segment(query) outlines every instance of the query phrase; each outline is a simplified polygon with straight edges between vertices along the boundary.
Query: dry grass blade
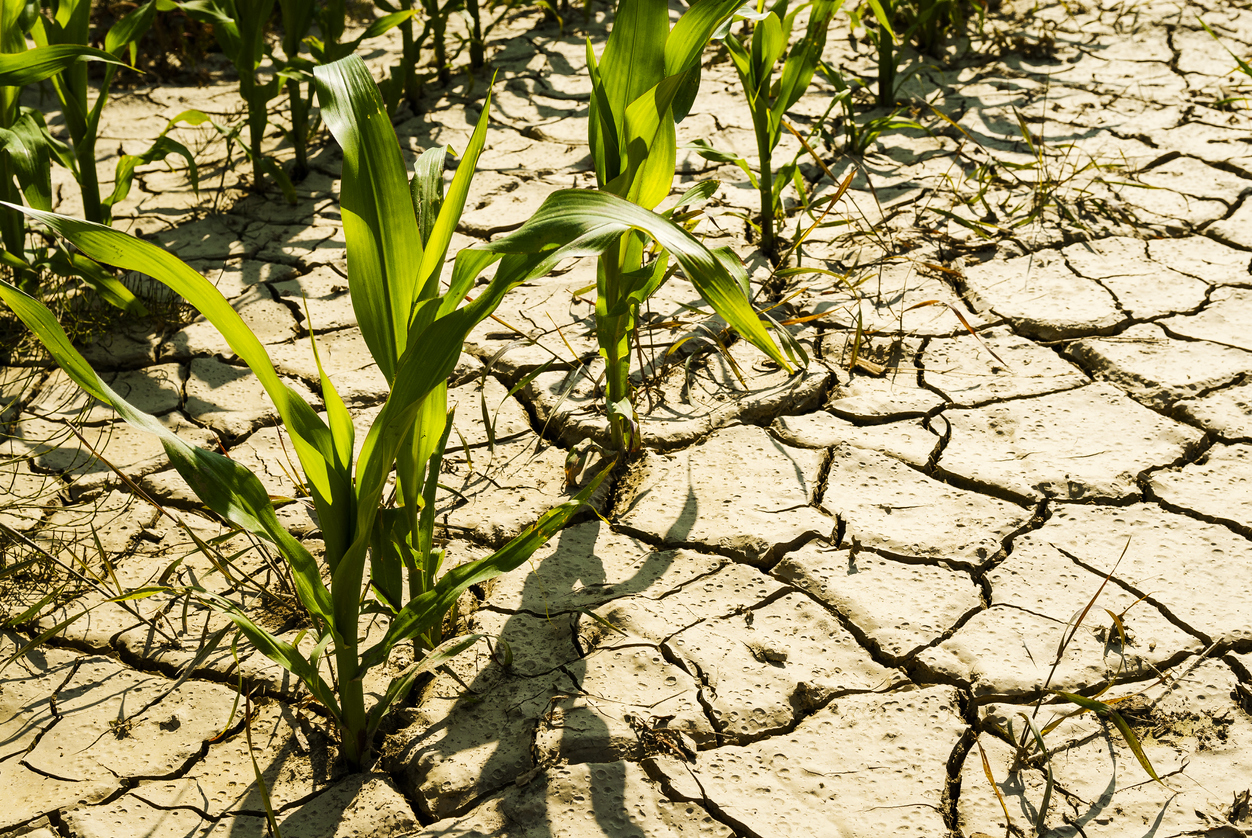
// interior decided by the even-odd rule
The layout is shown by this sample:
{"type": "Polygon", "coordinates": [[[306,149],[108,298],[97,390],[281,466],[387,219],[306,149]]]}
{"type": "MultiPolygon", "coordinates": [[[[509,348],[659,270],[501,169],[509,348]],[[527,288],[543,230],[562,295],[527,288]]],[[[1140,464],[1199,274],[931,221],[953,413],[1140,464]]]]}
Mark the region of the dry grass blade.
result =
{"type": "MultiPolygon", "coordinates": [[[[984,349],[1004,367],[1009,368],[1009,364],[996,353],[977,333],[960,311],[950,303],[935,299],[915,303],[906,308],[905,312],[924,307],[938,305],[948,308],[958,319],[970,335],[974,337],[984,349]]],[[[928,263],[923,263],[926,267],[939,268],[928,263]]]]}
{"type": "MultiPolygon", "coordinates": [[[[1057,650],[1056,657],[1043,687],[1046,692],[1049,687],[1066,649],[1087,615],[1093,607],[1127,552],[1132,539],[1129,536],[1121,554],[1110,570],[1093,596],[1087,604],[1077,616],[1068,626],[1068,633],[1063,636],[1057,650]]],[[[1037,713],[1040,704],[1036,704],[1035,712],[1037,713]]]]}
{"type": "Polygon", "coordinates": [[[1021,713],[1023,719],[1031,732],[1040,751],[1046,771],[1046,782],[1044,794],[1035,823],[1036,834],[1042,835],[1044,830],[1046,815],[1054,785],[1054,777],[1051,764],[1051,757],[1044,741],[1043,736],[1032,719],[1025,714],[1021,713]]]}
{"type": "Polygon", "coordinates": [[[1005,799],[1000,789],[996,783],[985,749],[982,747],[981,742],[976,739],[975,742],[978,748],[984,773],[992,790],[1000,804],[1006,820],[1006,836],[1010,835],[1012,828],[1012,822],[1005,799]]]}

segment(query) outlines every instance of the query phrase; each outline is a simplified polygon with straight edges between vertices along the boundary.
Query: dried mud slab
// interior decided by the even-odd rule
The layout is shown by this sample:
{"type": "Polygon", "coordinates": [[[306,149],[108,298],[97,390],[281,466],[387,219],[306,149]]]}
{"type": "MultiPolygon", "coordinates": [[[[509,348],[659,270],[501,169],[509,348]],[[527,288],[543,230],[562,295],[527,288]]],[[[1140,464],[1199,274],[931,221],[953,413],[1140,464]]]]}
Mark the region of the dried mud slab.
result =
{"type": "Polygon", "coordinates": [[[488,799],[464,817],[440,821],[412,834],[416,838],[443,836],[507,835],[516,838],[621,838],[628,835],[658,838],[734,838],[735,832],[715,819],[697,802],[675,802],[665,796],[637,765],[630,761],[554,766],[526,777],[501,795],[488,799]]]}
{"type": "Polygon", "coordinates": [[[978,339],[970,335],[959,335],[953,338],[933,338],[927,343],[920,359],[923,383],[941,394],[957,407],[974,407],[993,401],[1043,394],[1076,387],[1088,382],[1087,377],[1048,349],[1017,336],[1006,329],[996,328],[980,333],[978,339]]]}
{"type": "Polygon", "coordinates": [[[382,766],[399,781],[406,796],[418,805],[425,816],[436,820],[467,812],[476,799],[504,788],[536,767],[533,747],[535,728],[557,699],[580,693],[570,676],[560,670],[533,679],[504,675],[495,667],[482,670],[467,692],[464,680],[444,671],[419,695],[416,709],[407,714],[403,729],[390,741],[382,766]]]}
{"type": "Polygon", "coordinates": [[[844,540],[896,557],[908,559],[944,559],[960,565],[979,565],[998,553],[1005,539],[1023,527],[1033,516],[1033,510],[977,492],[961,489],[932,478],[890,456],[842,444],[832,449],[821,509],[842,521],[844,540]]]}
{"type": "MultiPolygon", "coordinates": [[[[1089,713],[1075,716],[1044,737],[1051,752],[1050,763],[1061,798],[1054,797],[1061,812],[1073,812],[1085,836],[1114,836],[1153,831],[1163,835],[1204,834],[1238,834],[1247,816],[1237,803],[1252,771],[1252,721],[1233,698],[1238,682],[1228,667],[1216,661],[1204,661],[1194,668],[1191,660],[1165,673],[1166,684],[1147,681],[1117,687],[1100,700],[1123,699],[1114,705],[1140,740],[1144,755],[1164,782],[1158,784],[1146,773],[1119,730],[1089,713]]],[[[1035,780],[1012,789],[1010,815],[1036,812],[1042,801],[1042,786],[1035,780]]],[[[986,721],[1020,732],[1024,726],[1018,714],[1032,714],[1033,706],[997,705],[985,709],[986,721]]],[[[1040,728],[1076,708],[1062,701],[1044,707],[1035,719],[1040,728]]],[[[1011,751],[1002,748],[991,752],[993,775],[1004,778],[1012,761],[1011,751]]],[[[1016,826],[1028,828],[1028,818],[1015,819],[1016,826]]],[[[978,756],[972,751],[967,763],[978,756]]]]}
{"type": "Polygon", "coordinates": [[[1252,542],[1226,528],[1162,510],[1155,505],[1142,503],[1121,508],[1063,504],[1035,535],[1073,556],[1086,566],[1106,569],[1125,550],[1115,576],[1127,589],[1159,607],[1206,642],[1242,643],[1252,637],[1252,582],[1245,570],[1252,555],[1252,542]]]}
{"type": "Polygon", "coordinates": [[[1105,574],[1118,555],[1101,557],[1095,569],[1085,569],[1052,545],[1047,526],[1016,541],[1012,555],[986,575],[991,590],[990,605],[936,647],[922,651],[917,660],[934,674],[968,683],[975,696],[1032,693],[1049,682],[1053,689],[1079,690],[1117,678],[1142,677],[1186,652],[1200,651],[1202,641],[1178,628],[1152,604],[1140,601],[1140,595],[1115,581],[1104,584],[1105,574]],[[1098,593],[1095,605],[1057,660],[1073,616],[1082,612],[1098,593]],[[1106,610],[1118,615],[1126,634],[1126,644],[1106,610]]]}
{"type": "Polygon", "coordinates": [[[835,522],[809,505],[816,488],[822,460],[821,452],[787,446],[774,440],[762,428],[738,426],[716,432],[698,445],[667,455],[648,450],[625,478],[620,491],[616,519],[622,526],[669,545],[697,547],[729,555],[752,564],[767,564],[777,559],[781,552],[808,538],[830,536],[835,522]]]}
{"type": "Polygon", "coordinates": [[[1252,369],[1252,353],[1208,341],[1181,340],[1169,337],[1159,325],[1139,324],[1113,337],[1084,338],[1069,345],[1065,352],[1104,381],[1109,381],[1138,400],[1154,408],[1164,408],[1179,400],[1191,398],[1227,384],[1252,369]]]}
{"type": "Polygon", "coordinates": [[[638,761],[645,755],[646,730],[658,724],[651,719],[664,719],[663,726],[672,736],[682,737],[689,747],[713,747],[718,739],[700,698],[700,685],[689,672],[670,662],[658,646],[625,639],[611,648],[596,649],[565,668],[578,686],[572,694],[555,696],[546,713],[539,719],[533,748],[540,764],[594,762],[607,756],[638,761]]]}
{"type": "Polygon", "coordinates": [[[699,753],[692,764],[660,756],[644,764],[651,775],[659,778],[671,797],[706,805],[741,834],[762,838],[766,836],[820,836],[824,838],[868,838],[885,834],[931,836],[947,831],[938,805],[948,759],[967,726],[960,719],[957,694],[950,686],[841,697],[802,721],[792,732],[743,746],[727,746],[699,753]]]}
{"type": "Polygon", "coordinates": [[[1246,382],[1216,391],[1199,398],[1181,402],[1176,406],[1187,417],[1229,441],[1241,439],[1246,440],[1252,439],[1252,382],[1246,382]]]}
{"type": "Polygon", "coordinates": [[[940,443],[939,437],[920,420],[907,420],[878,425],[860,426],[823,411],[813,413],[780,417],[771,424],[770,430],[779,440],[789,445],[811,448],[826,448],[845,443],[885,453],[916,467],[925,467],[940,443]]]}
{"type": "Polygon", "coordinates": [[[837,550],[810,543],[786,555],[771,573],[779,579],[802,589],[837,612],[884,655],[896,662],[911,656],[955,627],[958,622],[982,606],[979,591],[968,574],[944,566],[900,562],[865,551],[837,550]]]}
{"type": "Polygon", "coordinates": [[[1180,469],[1154,472],[1149,481],[1154,495],[1170,506],[1192,511],[1206,518],[1218,520],[1244,532],[1252,531],[1252,444],[1215,445],[1199,460],[1180,469]]]}
{"type": "Polygon", "coordinates": [[[1191,339],[1206,340],[1241,349],[1252,351],[1252,337],[1247,328],[1248,322],[1252,321],[1252,289],[1222,287],[1213,291],[1206,305],[1198,314],[1166,318],[1158,322],[1168,331],[1191,339]]]}
{"type": "Polygon", "coordinates": [[[1010,320],[1019,332],[1033,339],[1046,341],[1109,333],[1126,319],[1112,293],[1097,281],[1073,273],[1061,252],[1048,249],[1032,254],[965,268],[965,282],[969,298],[976,309],[984,314],[991,313],[1010,320]]]}
{"type": "Polygon", "coordinates": [[[850,693],[886,691],[904,681],[902,674],[878,664],[826,610],[801,593],[791,593],[769,603],[735,614],[706,620],[677,633],[666,644],[688,670],[699,674],[705,697],[722,742],[742,744],[787,731],[806,712],[821,706],[833,697],[850,693]]]}
{"type": "Polygon", "coordinates": [[[1149,258],[1145,242],[1139,239],[1113,237],[1068,246],[1062,252],[1069,267],[1079,275],[1096,280],[1114,295],[1120,309],[1136,320],[1192,311],[1205,303],[1208,286],[1206,282],[1172,269],[1149,258]]]}
{"type": "MultiPolygon", "coordinates": [[[[829,377],[819,364],[811,364],[809,370],[789,374],[751,345],[739,340],[728,348],[726,355],[710,352],[686,364],[672,362],[661,369],[650,369],[644,380],[635,382],[640,430],[644,446],[666,450],[694,443],[715,430],[738,424],[766,420],[783,412],[810,410],[818,406],[829,377]]],[[[530,400],[543,424],[570,446],[592,439],[607,445],[609,430],[603,412],[602,361],[566,372],[546,372],[537,376],[522,392],[530,400]]],[[[667,345],[640,350],[661,360],[667,345]]]]}
{"type": "Polygon", "coordinates": [[[1129,498],[1139,494],[1137,478],[1147,468],[1171,464],[1193,450],[1202,437],[1199,431],[1153,413],[1108,384],[1097,383],[1071,391],[974,408],[944,411],[952,427],[951,438],[939,461],[939,471],[1021,497],[1047,496],[1072,499],[1129,498]]]}
{"type": "Polygon", "coordinates": [[[727,562],[724,558],[682,549],[659,550],[635,538],[614,532],[601,521],[595,520],[565,528],[532,556],[528,572],[517,571],[488,582],[489,600],[493,608],[511,612],[524,611],[541,616],[597,607],[614,600],[638,594],[656,598],[690,581],[714,572],[727,562]]]}
{"type": "Polygon", "coordinates": [[[772,577],[746,565],[728,562],[709,574],[681,584],[672,590],[656,589],[638,595],[616,598],[596,609],[594,613],[580,615],[577,629],[580,643],[585,649],[608,648],[631,641],[632,636],[642,637],[659,644],[667,641],[681,631],[704,621],[732,615],[746,615],[783,595],[787,588],[772,577]]]}
{"type": "Polygon", "coordinates": [[[252,760],[257,759],[273,808],[281,810],[327,789],[337,777],[333,777],[334,743],[307,720],[297,720],[297,712],[282,705],[270,704],[257,710],[250,721],[253,741],[264,743],[261,749],[251,749],[243,730],[228,739],[211,744],[205,757],[177,779],[144,783],[132,792],[135,797],[159,809],[190,808],[214,820],[226,814],[264,813],[265,804],[255,781],[252,760]]]}

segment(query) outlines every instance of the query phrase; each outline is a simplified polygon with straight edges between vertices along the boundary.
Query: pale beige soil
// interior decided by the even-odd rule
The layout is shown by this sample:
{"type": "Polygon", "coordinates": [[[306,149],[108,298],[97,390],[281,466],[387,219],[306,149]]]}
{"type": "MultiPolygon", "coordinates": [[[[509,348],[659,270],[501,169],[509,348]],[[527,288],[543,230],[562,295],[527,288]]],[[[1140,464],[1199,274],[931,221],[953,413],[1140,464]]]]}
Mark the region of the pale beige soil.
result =
{"type": "MultiPolygon", "coordinates": [[[[196,654],[224,617],[158,598],[102,606],[105,586],[77,585],[27,633],[99,604],[54,642],[0,674],[0,836],[259,836],[267,831],[235,690],[241,682],[258,693],[251,740],[284,836],[732,836],[1032,835],[1047,791],[1046,836],[1252,835],[1252,213],[1252,119],[1245,104],[1215,106],[1250,82],[1194,18],[1199,13],[1235,53],[1252,56],[1252,7],[1222,0],[1005,3],[968,55],[921,61],[900,95],[932,132],[892,130],[859,159],[821,148],[836,179],[854,172],[852,188],[798,252],[800,264],[838,272],[795,276],[760,293],[812,358],[806,372],[789,377],[740,341],[727,349],[744,381],[707,338],[721,326],[691,313],[695,290],[675,279],[651,303],[659,328],[644,332],[640,406],[647,449],[596,496],[597,509],[540,550],[530,567],[466,597],[462,628],[504,637],[514,656],[506,668],[481,645],[444,668],[396,715],[371,773],[343,774],[319,713],[288,674],[244,645],[196,654]],[[1154,782],[1110,716],[1082,713],[1047,690],[1093,693],[1118,708],[1162,782],[1154,782]],[[1031,741],[1027,718],[1044,732],[1049,759],[1010,744],[1031,741]],[[1098,593],[1062,655],[1057,647],[1098,593]]],[[[125,585],[197,583],[239,600],[292,640],[299,628],[274,569],[237,537],[237,572],[264,585],[265,595],[222,578],[175,525],[133,494],[87,445],[206,538],[219,535],[152,439],[117,422],[54,369],[17,365],[0,371],[0,521],[24,540],[3,548],[6,563],[39,551],[125,585]]],[[[175,134],[201,154],[204,184],[197,196],[179,171],[147,166],[118,214],[118,226],[158,242],[219,283],[297,390],[320,405],[309,331],[363,435],[387,391],[355,326],[337,198],[341,151],[321,141],[296,206],[246,189],[248,174],[207,134],[180,127],[175,134]]],[[[567,497],[566,451],[604,433],[592,321],[590,261],[518,290],[469,338],[450,391],[459,408],[441,511],[452,561],[485,554],[567,497]],[[495,416],[494,453],[480,416],[482,399],[495,416]],[[548,369],[510,396],[519,379],[555,358],[548,369]]],[[[585,37],[602,45],[607,21],[571,13],[564,31],[530,13],[511,15],[491,35],[495,84],[488,143],[454,249],[518,227],[553,189],[593,185],[586,139],[585,37]]],[[[225,448],[278,496],[297,493],[277,418],[253,379],[206,322],[122,323],[83,347],[117,390],[199,444],[225,448]]],[[[134,88],[108,105],[102,153],[137,150],[187,106],[227,119],[240,112],[232,81],[134,88]]],[[[722,184],[699,232],[737,250],[758,285],[771,276],[742,219],[758,202],[742,171],[681,151],[676,195],[701,178],[722,184]]],[[[462,148],[479,114],[489,75],[429,88],[420,113],[405,110],[396,125],[408,164],[433,143],[462,148]]],[[[679,134],[755,159],[749,116],[731,66],[710,53],[700,97],[679,134]]],[[[11,617],[67,576],[48,561],[5,593],[11,617]]],[[[872,78],[873,61],[839,32],[830,37],[827,61],[872,78]]],[[[819,79],[790,117],[801,130],[816,125],[834,92],[819,79]]],[[[316,553],[317,527],[298,502],[279,512],[316,553]]],[[[384,39],[366,53],[378,77],[395,59],[398,42],[384,39]]],[[[810,160],[801,168],[817,199],[836,187],[810,160]]],[[[61,212],[79,212],[66,175],[57,171],[61,212]]],[[[788,235],[810,223],[789,191],[788,235]]],[[[800,145],[786,133],[774,159],[788,160],[800,145]]],[[[5,658],[23,638],[0,636],[5,658]]]]}

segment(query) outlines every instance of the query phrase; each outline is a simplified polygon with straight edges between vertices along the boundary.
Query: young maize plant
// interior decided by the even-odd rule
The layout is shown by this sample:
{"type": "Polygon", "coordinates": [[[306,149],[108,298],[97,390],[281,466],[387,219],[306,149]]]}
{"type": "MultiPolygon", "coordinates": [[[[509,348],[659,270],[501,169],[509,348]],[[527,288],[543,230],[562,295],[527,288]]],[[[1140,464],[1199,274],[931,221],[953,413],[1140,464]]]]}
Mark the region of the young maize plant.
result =
{"type": "MultiPolygon", "coordinates": [[[[125,54],[133,64],[137,42],[150,27],[157,9],[157,0],[150,0],[122,18],[105,34],[104,51],[88,48],[91,3],[86,0],[59,0],[46,16],[16,0],[0,0],[0,139],[0,199],[16,203],[19,191],[30,207],[51,210],[50,163],[54,160],[69,169],[79,185],[86,219],[110,225],[113,207],[129,194],[136,167],[178,154],[187,161],[192,185],[198,188],[198,169],[189,149],[165,134],[178,122],[186,121],[187,113],[176,116],[148,149],[138,155],[122,154],[116,166],[113,191],[102,197],[96,166],[96,151],[100,121],[113,77],[125,54]],[[22,86],[50,78],[61,108],[69,141],[68,145],[53,137],[39,110],[20,107],[18,100],[22,86]],[[93,103],[84,59],[104,62],[104,74],[93,103]],[[27,35],[38,45],[28,50],[27,35]]],[[[3,221],[3,262],[30,286],[44,269],[63,275],[79,275],[96,289],[103,299],[131,314],[144,315],[148,312],[131,291],[94,263],[75,254],[43,248],[27,253],[24,226],[20,217],[9,213],[3,221]]]]}
{"type": "Polygon", "coordinates": [[[343,40],[347,19],[346,0],[331,0],[315,4],[307,0],[278,0],[282,19],[282,58],[270,51],[270,56],[285,78],[291,128],[286,134],[293,147],[295,159],[291,175],[294,182],[302,181],[309,173],[308,146],[316,126],[312,114],[313,83],[312,70],[315,65],[331,63],[353,53],[362,42],[382,35],[411,18],[417,12],[410,10],[389,14],[374,20],[362,33],[352,40],[343,40]],[[320,37],[309,34],[316,22],[320,37]],[[301,56],[302,46],[307,46],[310,57],[301,56]]]}
{"type": "MultiPolygon", "coordinates": [[[[259,187],[267,174],[277,183],[289,202],[294,203],[296,198],[291,181],[280,165],[263,151],[263,140],[269,122],[268,111],[269,102],[277,96],[287,78],[283,72],[276,72],[264,83],[259,82],[259,71],[265,52],[266,25],[272,13],[275,0],[187,0],[174,4],[195,20],[211,25],[213,33],[223,53],[233,64],[239,77],[239,91],[246,104],[249,142],[241,147],[252,165],[254,184],[259,187]]],[[[214,125],[233,145],[245,124],[241,124],[230,130],[214,125]]],[[[201,121],[211,121],[201,113],[201,121]]]]}
{"type": "MultiPolygon", "coordinates": [[[[648,211],[657,206],[671,192],[676,166],[676,122],[688,115],[699,87],[702,54],[712,35],[732,16],[742,0],[697,0],[670,30],[668,4],[663,0],[621,0],[610,36],[598,63],[588,41],[587,55],[593,90],[589,113],[588,133],[600,194],[615,196],[648,211]]],[[[790,372],[792,367],[772,339],[749,302],[747,275],[737,257],[726,248],[710,254],[713,261],[695,273],[670,244],[680,232],[694,243],[690,235],[667,219],[664,239],[636,227],[611,243],[599,261],[597,276],[596,325],[598,345],[606,363],[607,405],[613,450],[636,450],[640,441],[632,403],[629,378],[631,340],[636,327],[639,306],[669,278],[671,253],[706,301],[737,331],[790,372]],[[656,246],[655,256],[649,259],[647,241],[650,234],[656,246]]]]}
{"type": "Polygon", "coordinates": [[[365,63],[355,55],[314,70],[323,117],[344,151],[341,208],[353,305],[365,340],[391,391],[354,459],[355,433],[346,407],[318,361],[326,420],[280,379],[263,345],[214,286],[169,252],[101,225],[15,205],[7,205],[42,222],[93,259],[153,276],[194,305],[218,330],[265,387],[291,440],[322,529],[329,585],[307,547],[282,528],[263,485],[249,470],[224,455],[191,446],[109,388],[72,345],[47,308],[14,286],[0,281],[0,297],[30,328],[71,378],[88,393],[113,407],[126,422],[158,436],[174,466],[205,505],[227,521],[271,543],[291,569],[298,597],[314,628],[316,643],[309,654],[268,632],[232,602],[203,590],[187,590],[225,613],[255,647],[301,679],[338,727],[343,758],[353,767],[368,765],[374,736],[387,710],[408,691],[419,673],[474,643],[475,637],[439,642],[443,617],[466,588],[519,566],[570,518],[611,470],[605,467],[576,498],[551,511],[498,552],[440,574],[443,554],[433,546],[435,494],[443,449],[450,430],[445,387],[467,336],[515,286],[545,275],[562,260],[611,251],[634,230],[667,251],[728,320],[770,348],[769,337],[720,256],[711,252],[675,223],[618,196],[590,190],[558,190],[517,232],[458,252],[449,285],[443,289],[439,277],[486,136],[486,107],[446,194],[441,183],[443,148],[421,156],[412,183],[407,181],[397,140],[365,63]],[[394,681],[376,704],[367,707],[363,678],[401,642],[413,641],[426,658],[394,681]],[[380,614],[388,625],[383,638],[361,649],[360,622],[364,613],[380,614]],[[382,497],[393,469],[396,479],[395,506],[385,507],[382,497]],[[484,270],[500,263],[488,283],[474,287],[484,270]],[[461,306],[472,289],[476,298],[461,306]]]}
{"type": "Polygon", "coordinates": [[[759,177],[744,167],[760,196],[760,249],[772,259],[777,255],[775,223],[781,209],[781,192],[799,171],[794,160],[774,173],[772,155],[781,137],[783,116],[800,99],[809,86],[823,51],[830,22],[844,0],[817,0],[789,9],[789,0],[779,0],[765,13],[759,6],[751,16],[756,18],[751,38],[746,44],[729,34],[729,23],[714,38],[722,37],[739,76],[751,112],[759,160],[759,177]],[[797,14],[806,9],[810,12],[805,34],[792,46],[790,42],[797,14]],[[783,63],[781,77],[774,81],[774,68],[781,59],[783,63]]]}
{"type": "Polygon", "coordinates": [[[506,257],[496,274],[469,305],[457,308],[484,268],[501,259],[498,253],[462,251],[449,289],[442,291],[438,278],[486,135],[486,108],[446,195],[442,186],[443,148],[425,153],[411,186],[406,177],[399,145],[365,64],[355,56],[315,70],[323,115],[345,152],[342,205],[352,298],[366,342],[392,390],[355,460],[353,423],[329,376],[319,367],[327,421],[278,377],[265,348],[211,283],[165,250],[100,225],[12,205],[51,228],[93,259],[152,275],[191,302],[219,331],[266,388],[293,443],[324,536],[327,583],[309,550],[281,527],[265,489],[252,472],[223,455],[190,446],[116,393],[93,371],[43,305],[10,284],[0,282],[0,297],[31,328],[74,381],[133,425],[158,435],[174,466],[206,506],[231,523],[271,543],[291,569],[299,599],[312,624],[316,642],[310,654],[268,632],[228,600],[203,590],[190,592],[224,612],[258,649],[300,678],[338,727],[343,757],[353,767],[368,765],[373,737],[388,707],[405,695],[420,672],[478,639],[465,637],[440,646],[442,619],[465,588],[520,565],[571,517],[608,471],[602,472],[578,497],[546,514],[527,531],[494,554],[440,574],[443,555],[433,544],[435,491],[448,427],[446,384],[467,333],[492,312],[508,289],[548,270],[566,251],[506,257]],[[392,682],[379,702],[368,708],[363,686],[365,675],[405,641],[414,641],[426,660],[392,682]],[[388,624],[384,636],[369,648],[361,648],[362,612],[380,613],[388,624]],[[397,483],[395,508],[384,508],[383,493],[394,467],[397,483]],[[368,578],[370,596],[360,595],[368,578]]]}

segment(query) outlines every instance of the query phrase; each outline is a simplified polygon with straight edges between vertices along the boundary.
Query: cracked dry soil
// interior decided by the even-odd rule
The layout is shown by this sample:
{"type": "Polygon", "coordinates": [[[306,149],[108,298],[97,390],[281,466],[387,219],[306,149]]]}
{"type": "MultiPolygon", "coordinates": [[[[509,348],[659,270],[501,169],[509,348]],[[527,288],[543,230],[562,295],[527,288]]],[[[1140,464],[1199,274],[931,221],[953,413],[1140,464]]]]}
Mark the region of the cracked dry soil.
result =
{"type": "MultiPolygon", "coordinates": [[[[1244,106],[1216,107],[1235,87],[1231,59],[1194,20],[1198,13],[1237,54],[1252,55],[1252,7],[1224,1],[1003,2],[975,53],[922,62],[900,95],[959,124],[884,133],[862,159],[831,155],[835,175],[855,174],[851,190],[801,249],[802,263],[865,281],[854,287],[825,273],[791,277],[772,294],[813,363],[790,379],[740,342],[721,355],[693,340],[668,364],[664,350],[705,326],[684,309],[697,295],[675,279],[654,300],[642,348],[645,451],[596,500],[599,512],[562,531],[530,564],[466,598],[463,627],[507,639],[514,656],[506,667],[480,646],[440,670],[395,718],[373,773],[343,775],[319,715],[281,669],[245,647],[196,654],[223,618],[196,607],[144,599],[123,607],[86,588],[29,629],[43,629],[89,605],[100,607],[0,678],[0,836],[263,836],[266,826],[235,686],[254,688],[253,746],[284,836],[724,836],[1251,835],[1252,755],[1252,123],[1244,106]],[[1106,688],[1162,781],[1153,783],[1109,714],[1081,713],[1048,690],[1090,693],[1106,688]],[[1044,733],[1048,753],[1017,752],[1029,720],[1044,733]]],[[[518,290],[468,341],[451,390],[463,439],[453,442],[441,512],[452,560],[484,554],[564,497],[566,449],[605,432],[597,406],[590,263],[518,290]],[[477,406],[495,414],[494,452],[477,406]]],[[[121,584],[137,586],[162,572],[240,597],[293,639],[300,628],[270,564],[238,539],[238,568],[270,591],[252,595],[218,576],[181,533],[86,452],[88,443],[205,537],[219,536],[152,440],[126,428],[48,367],[3,369],[5,524],[42,548],[102,567],[83,536],[93,528],[121,584]],[[72,416],[83,422],[84,443],[62,429],[72,416]]],[[[291,385],[318,399],[309,330],[363,429],[386,391],[354,324],[336,194],[341,153],[327,141],[295,205],[243,192],[215,146],[220,181],[210,209],[174,173],[148,166],[116,217],[210,275],[257,332],[291,385]]],[[[555,188],[587,185],[585,35],[602,44],[605,18],[562,32],[524,12],[498,26],[491,53],[499,72],[488,145],[457,243],[512,230],[555,188]]],[[[159,330],[124,324],[85,348],[122,394],[202,445],[222,445],[280,496],[296,494],[282,439],[260,389],[203,321],[159,330]]],[[[189,104],[226,117],[235,108],[232,82],[134,89],[112,104],[102,147],[135,145],[189,104]]],[[[742,224],[758,200],[740,171],[682,151],[677,192],[706,177],[722,186],[702,233],[742,254],[758,282],[770,275],[742,224]]],[[[754,160],[750,121],[729,62],[712,62],[679,142],[700,138],[754,160]]],[[[424,111],[397,124],[406,153],[467,139],[481,103],[482,80],[430,91],[424,111]]],[[[867,51],[832,36],[826,60],[872,78],[867,51]]],[[[812,128],[835,92],[818,80],[791,117],[812,128]]],[[[316,551],[316,526],[298,503],[281,510],[286,523],[316,551]]],[[[394,43],[369,58],[378,73],[397,57],[394,43]]],[[[815,198],[836,187],[806,164],[815,198]]],[[[9,590],[13,614],[33,591],[9,590]]],[[[800,148],[786,136],[776,159],[800,148]]]]}

